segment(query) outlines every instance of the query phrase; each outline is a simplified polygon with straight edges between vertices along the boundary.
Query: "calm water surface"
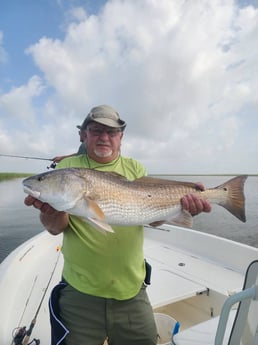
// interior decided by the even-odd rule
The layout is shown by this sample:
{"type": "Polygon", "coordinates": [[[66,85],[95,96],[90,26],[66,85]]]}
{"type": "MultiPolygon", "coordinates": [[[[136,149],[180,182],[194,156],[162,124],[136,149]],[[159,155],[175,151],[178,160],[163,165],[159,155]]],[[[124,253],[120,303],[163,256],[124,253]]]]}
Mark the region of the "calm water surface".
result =
{"type": "MultiPolygon", "coordinates": [[[[23,203],[25,195],[22,188],[22,179],[4,182],[0,182],[0,262],[7,256],[9,252],[28,239],[40,232],[45,230],[39,220],[39,212],[32,207],[26,207],[23,203]]],[[[231,239],[257,247],[258,247],[258,176],[249,176],[245,184],[246,206],[246,212],[247,222],[243,223],[234,217],[227,211],[220,206],[214,205],[211,214],[202,214],[194,218],[194,223],[193,228],[202,231],[231,239]]],[[[206,187],[215,187],[232,177],[224,176],[203,176],[199,177],[195,176],[164,176],[164,178],[168,178],[186,181],[198,182],[199,181],[203,182],[206,187]]]]}
{"type": "Polygon", "coordinates": [[[16,248],[20,244],[38,233],[44,229],[39,220],[39,212],[31,207],[25,206],[23,202],[25,195],[22,186],[22,179],[13,180],[4,182],[0,182],[0,262],[7,256],[9,252],[16,248]]]}

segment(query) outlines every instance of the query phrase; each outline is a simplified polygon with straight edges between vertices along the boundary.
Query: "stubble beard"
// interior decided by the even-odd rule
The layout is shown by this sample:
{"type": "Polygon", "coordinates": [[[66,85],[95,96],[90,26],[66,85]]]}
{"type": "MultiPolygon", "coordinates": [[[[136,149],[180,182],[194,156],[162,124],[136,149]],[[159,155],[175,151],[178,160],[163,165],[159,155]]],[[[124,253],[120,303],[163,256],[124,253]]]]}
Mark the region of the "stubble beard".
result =
{"type": "Polygon", "coordinates": [[[96,149],[95,148],[94,152],[97,157],[102,158],[106,158],[111,156],[112,155],[112,151],[111,149],[107,151],[103,152],[99,151],[96,149]]]}

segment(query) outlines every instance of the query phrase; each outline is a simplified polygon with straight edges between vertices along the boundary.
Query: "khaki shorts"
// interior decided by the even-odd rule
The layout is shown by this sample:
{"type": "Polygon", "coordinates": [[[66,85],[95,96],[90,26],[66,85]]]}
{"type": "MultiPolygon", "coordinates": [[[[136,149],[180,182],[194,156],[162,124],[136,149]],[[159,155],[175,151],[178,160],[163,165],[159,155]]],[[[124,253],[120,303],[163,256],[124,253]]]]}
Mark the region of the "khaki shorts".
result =
{"type": "Polygon", "coordinates": [[[121,301],[110,299],[96,297],[79,292],[69,285],[68,285],[60,291],[59,305],[60,309],[60,319],[69,331],[65,339],[65,345],[102,345],[107,338],[109,345],[156,345],[157,341],[157,332],[152,309],[146,292],[146,288],[144,285],[137,295],[132,299],[121,301]]]}

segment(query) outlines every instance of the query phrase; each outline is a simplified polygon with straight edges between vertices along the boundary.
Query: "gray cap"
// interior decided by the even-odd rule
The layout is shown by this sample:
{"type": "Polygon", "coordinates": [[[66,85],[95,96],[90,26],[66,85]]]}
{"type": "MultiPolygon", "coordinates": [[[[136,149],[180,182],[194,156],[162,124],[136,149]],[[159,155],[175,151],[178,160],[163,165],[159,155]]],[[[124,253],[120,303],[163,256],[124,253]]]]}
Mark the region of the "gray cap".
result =
{"type": "Polygon", "coordinates": [[[119,114],[115,109],[108,105],[102,105],[92,108],[91,110],[80,127],[82,129],[86,129],[87,125],[91,122],[93,121],[107,126],[116,128],[120,128],[125,129],[126,125],[125,121],[121,120],[119,114]]]}

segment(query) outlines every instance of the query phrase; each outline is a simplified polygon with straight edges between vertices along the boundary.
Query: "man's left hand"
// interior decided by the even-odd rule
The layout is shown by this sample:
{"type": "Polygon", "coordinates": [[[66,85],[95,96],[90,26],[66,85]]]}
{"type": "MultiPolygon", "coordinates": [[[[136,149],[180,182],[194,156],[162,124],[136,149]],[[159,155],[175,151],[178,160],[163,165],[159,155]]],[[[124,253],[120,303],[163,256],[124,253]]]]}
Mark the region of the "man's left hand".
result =
{"type": "MultiPolygon", "coordinates": [[[[194,216],[202,212],[210,212],[211,210],[211,206],[208,200],[204,199],[200,199],[199,196],[192,194],[188,194],[181,198],[181,204],[183,208],[184,209],[188,211],[192,216],[194,216]]],[[[196,184],[197,188],[198,189],[202,191],[206,189],[205,188],[203,184],[199,182],[199,183],[196,184]]]]}

